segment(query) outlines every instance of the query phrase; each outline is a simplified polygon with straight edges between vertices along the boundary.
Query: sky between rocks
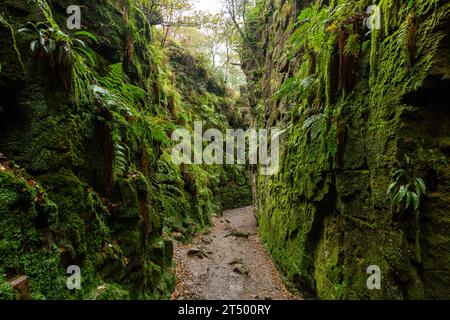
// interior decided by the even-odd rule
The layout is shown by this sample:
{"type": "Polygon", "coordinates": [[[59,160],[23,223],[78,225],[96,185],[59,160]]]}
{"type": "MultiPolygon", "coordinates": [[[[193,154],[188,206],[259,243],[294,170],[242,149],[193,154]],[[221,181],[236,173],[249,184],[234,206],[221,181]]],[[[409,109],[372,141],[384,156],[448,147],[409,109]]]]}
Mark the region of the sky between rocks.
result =
{"type": "Polygon", "coordinates": [[[218,13],[219,13],[223,6],[221,0],[193,0],[194,5],[195,9],[208,12],[213,14],[218,13]]]}

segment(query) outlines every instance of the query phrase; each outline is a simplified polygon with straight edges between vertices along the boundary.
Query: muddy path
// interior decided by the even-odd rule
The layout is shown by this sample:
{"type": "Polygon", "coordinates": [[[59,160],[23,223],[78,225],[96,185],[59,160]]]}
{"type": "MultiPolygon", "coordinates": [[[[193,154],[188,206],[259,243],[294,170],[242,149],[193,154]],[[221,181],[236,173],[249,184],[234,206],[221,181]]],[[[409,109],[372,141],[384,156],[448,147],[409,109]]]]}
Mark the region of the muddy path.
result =
{"type": "Polygon", "coordinates": [[[213,217],[213,226],[208,233],[197,237],[191,244],[185,245],[176,242],[174,251],[177,271],[177,287],[171,299],[184,300],[210,300],[214,299],[225,300],[263,300],[300,299],[288,291],[282,281],[268,254],[261,245],[257,232],[257,223],[253,213],[253,206],[224,212],[223,217],[213,217]]]}

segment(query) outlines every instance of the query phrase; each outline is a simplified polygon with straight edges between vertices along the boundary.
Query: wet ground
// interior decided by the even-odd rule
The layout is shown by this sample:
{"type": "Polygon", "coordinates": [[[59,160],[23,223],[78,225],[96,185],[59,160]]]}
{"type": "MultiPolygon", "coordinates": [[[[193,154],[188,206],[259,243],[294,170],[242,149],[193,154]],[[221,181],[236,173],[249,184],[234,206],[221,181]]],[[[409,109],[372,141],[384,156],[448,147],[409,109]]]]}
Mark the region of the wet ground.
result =
{"type": "Polygon", "coordinates": [[[191,244],[185,245],[176,242],[175,249],[175,260],[177,264],[177,287],[172,298],[179,300],[211,300],[215,299],[222,300],[287,300],[300,299],[288,291],[283,283],[279,274],[266,251],[262,247],[259,239],[256,220],[253,213],[253,206],[224,212],[223,217],[213,217],[213,226],[208,233],[197,237],[191,244]]]}

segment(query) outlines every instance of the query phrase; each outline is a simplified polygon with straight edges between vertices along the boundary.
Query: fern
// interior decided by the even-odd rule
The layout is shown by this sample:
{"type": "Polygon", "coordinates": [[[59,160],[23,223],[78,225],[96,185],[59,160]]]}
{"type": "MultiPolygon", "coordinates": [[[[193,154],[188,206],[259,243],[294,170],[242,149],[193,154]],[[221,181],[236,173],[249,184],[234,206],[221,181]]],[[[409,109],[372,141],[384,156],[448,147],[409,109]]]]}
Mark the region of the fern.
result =
{"type": "Polygon", "coordinates": [[[144,105],[146,102],[146,91],[139,87],[133,85],[129,83],[127,78],[123,71],[122,63],[117,63],[109,66],[109,72],[107,76],[99,80],[100,84],[114,92],[118,104],[127,105],[131,104],[134,105],[144,105]]]}
{"type": "Polygon", "coordinates": [[[325,27],[330,18],[330,12],[324,8],[320,9],[320,5],[312,5],[302,10],[298,17],[297,27],[292,35],[290,40],[293,50],[292,54],[294,54],[302,48],[307,47],[319,53],[323,48],[323,44],[325,43],[326,36],[325,27]]]}
{"type": "Polygon", "coordinates": [[[302,127],[302,130],[304,130],[304,135],[310,134],[311,135],[311,139],[314,140],[325,130],[327,122],[326,123],[326,118],[325,114],[315,114],[317,115],[313,115],[306,119],[302,127]]]}
{"type": "Polygon", "coordinates": [[[296,95],[300,95],[310,90],[317,84],[318,80],[313,74],[302,79],[299,79],[295,77],[287,79],[280,88],[274,95],[274,99],[278,101],[288,96],[296,95]]]}
{"type": "Polygon", "coordinates": [[[145,112],[147,109],[147,93],[142,89],[129,83],[127,78],[123,71],[122,63],[117,63],[110,66],[107,76],[99,79],[100,86],[93,86],[92,88],[95,94],[109,109],[112,113],[116,122],[125,123],[131,119],[134,123],[133,130],[140,136],[142,143],[148,144],[157,143],[164,147],[170,145],[170,140],[167,133],[176,127],[170,121],[162,117],[150,115],[145,112]],[[138,112],[137,108],[143,109],[138,112]]]}
{"type": "MultiPolygon", "coordinates": [[[[96,57],[94,51],[87,46],[82,40],[72,37],[60,30],[55,22],[51,23],[49,27],[48,22],[40,22],[36,23],[28,22],[25,27],[18,30],[19,34],[26,33],[31,34],[33,38],[30,43],[30,49],[36,56],[39,59],[45,58],[51,69],[55,69],[59,78],[68,90],[71,90],[73,101],[77,107],[90,104],[93,98],[92,93],[89,89],[94,80],[93,74],[91,70],[96,64],[96,57]]],[[[91,39],[97,39],[93,35],[87,32],[80,32],[79,35],[87,36],[91,39]]]]}
{"type": "Polygon", "coordinates": [[[113,172],[113,177],[114,181],[118,181],[116,180],[121,176],[123,176],[126,172],[128,164],[127,157],[127,151],[123,143],[122,144],[122,139],[120,133],[116,131],[113,134],[114,155],[113,172]]]}
{"type": "Polygon", "coordinates": [[[76,106],[80,107],[84,105],[90,105],[93,100],[93,93],[90,89],[91,84],[94,82],[94,77],[89,68],[81,61],[75,59],[72,69],[71,76],[71,84],[72,98],[76,106]]]}
{"type": "Polygon", "coordinates": [[[352,56],[356,57],[360,54],[361,50],[360,36],[357,34],[353,34],[348,37],[348,38],[345,44],[344,51],[344,55],[347,56],[352,56]]]}
{"type": "Polygon", "coordinates": [[[169,121],[157,116],[150,116],[140,115],[137,121],[137,125],[138,129],[143,135],[148,142],[157,142],[162,144],[162,146],[167,146],[170,144],[170,140],[168,136],[168,132],[174,130],[176,126],[169,121]]]}
{"type": "Polygon", "coordinates": [[[417,26],[416,18],[413,13],[412,13],[407,16],[406,20],[401,27],[398,34],[398,42],[403,49],[404,55],[406,60],[408,64],[408,68],[411,70],[414,64],[415,60],[416,48],[417,26]]]}
{"type": "Polygon", "coordinates": [[[190,206],[187,200],[186,193],[183,189],[183,182],[178,168],[172,161],[170,155],[164,152],[158,161],[158,173],[153,179],[153,183],[157,186],[158,198],[164,210],[168,216],[190,212],[190,206]]]}
{"type": "Polygon", "coordinates": [[[326,143],[327,149],[330,156],[333,157],[337,154],[338,150],[337,131],[336,126],[332,126],[328,133],[326,143]]]}
{"type": "Polygon", "coordinates": [[[109,66],[109,71],[108,76],[101,80],[101,82],[105,84],[108,88],[114,88],[119,89],[122,84],[123,84],[124,80],[123,70],[122,67],[122,63],[117,63],[109,66]]]}
{"type": "Polygon", "coordinates": [[[274,99],[278,101],[297,91],[300,85],[298,79],[294,77],[287,79],[282,85],[279,90],[275,93],[274,98],[274,99]]]}

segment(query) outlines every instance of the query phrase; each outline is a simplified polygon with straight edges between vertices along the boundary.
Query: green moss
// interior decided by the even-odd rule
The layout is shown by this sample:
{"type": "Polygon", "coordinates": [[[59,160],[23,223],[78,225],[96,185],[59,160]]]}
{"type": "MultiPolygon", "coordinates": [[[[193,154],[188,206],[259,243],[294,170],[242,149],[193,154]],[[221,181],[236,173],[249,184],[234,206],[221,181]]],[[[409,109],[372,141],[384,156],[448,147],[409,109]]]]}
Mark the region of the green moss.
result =
{"type": "Polygon", "coordinates": [[[3,275],[0,275],[0,299],[5,300],[15,300],[15,294],[13,289],[11,286],[6,280],[3,275]]]}
{"type": "Polygon", "coordinates": [[[107,284],[101,285],[93,292],[91,297],[90,298],[90,299],[95,300],[125,300],[129,299],[129,292],[125,290],[119,285],[112,283],[111,284],[107,284]]]}
{"type": "MultiPolygon", "coordinates": [[[[297,288],[323,299],[394,299],[431,297],[426,288],[439,287],[430,279],[424,279],[414,253],[417,249],[411,226],[406,222],[393,217],[386,194],[392,172],[406,151],[421,159],[421,142],[406,148],[403,143],[416,134],[411,116],[411,107],[405,103],[404,97],[423,87],[439,52],[443,35],[439,29],[450,14],[449,5],[436,1],[417,1],[406,3],[395,1],[381,1],[384,25],[382,30],[374,30],[370,37],[347,21],[354,19],[370,5],[370,1],[358,1],[347,7],[343,1],[333,1],[326,5],[313,4],[303,7],[299,13],[297,25],[285,23],[297,18],[287,13],[291,3],[280,4],[276,9],[261,1],[258,6],[265,5],[265,10],[256,10],[259,16],[247,27],[253,37],[260,38],[263,45],[255,53],[265,65],[266,74],[260,75],[254,64],[247,63],[245,72],[255,81],[249,85],[250,93],[256,97],[251,102],[255,112],[254,122],[266,127],[278,121],[280,126],[290,126],[290,132],[284,137],[281,149],[282,161],[279,174],[273,177],[256,177],[256,198],[261,237],[280,270],[297,288]],[[366,268],[371,265],[380,265],[383,275],[383,291],[369,291],[366,286],[366,268]],[[278,101],[271,99],[292,83],[296,84],[285,98],[278,101]],[[291,109],[289,116],[276,121],[279,110],[291,109]],[[282,57],[287,51],[293,60],[285,66],[282,57]],[[412,16],[419,22],[415,31],[412,16]],[[304,85],[314,79],[314,85],[304,85]]],[[[422,220],[422,228],[426,225],[440,234],[437,224],[429,225],[422,220]]],[[[445,250],[428,247],[430,251],[442,255],[445,250]]],[[[429,134],[428,129],[422,128],[421,135],[429,134]]],[[[427,240],[421,240],[421,253],[427,240]]],[[[440,259],[428,257],[435,263],[440,259]]],[[[244,61],[250,60],[244,52],[244,61]]],[[[440,137],[449,134],[441,132],[440,137]]]]}
{"type": "MultiPolygon", "coordinates": [[[[27,79],[17,76],[21,61],[16,54],[14,38],[9,37],[9,31],[23,27],[28,20],[34,22],[45,21],[53,28],[64,32],[73,40],[72,32],[65,29],[66,16],[54,8],[67,6],[66,0],[46,1],[22,1],[13,3],[19,7],[20,17],[10,10],[12,25],[3,29],[2,48],[8,48],[6,63],[1,74],[0,91],[13,93],[10,99],[0,102],[1,152],[17,163],[21,170],[0,172],[0,252],[2,256],[0,266],[8,279],[20,275],[28,275],[31,290],[28,299],[149,299],[168,298],[176,283],[172,264],[173,244],[169,236],[172,231],[183,231],[186,240],[211,225],[211,213],[219,213],[222,206],[235,201],[250,198],[248,179],[242,169],[199,166],[177,167],[170,158],[171,143],[169,134],[178,126],[191,127],[194,120],[204,119],[209,127],[226,128],[230,119],[239,112],[221,83],[202,61],[174,45],[173,53],[160,46],[157,31],[149,22],[150,4],[128,0],[119,8],[119,4],[108,1],[87,3],[83,15],[83,25],[95,33],[100,43],[95,49],[96,65],[92,66],[81,56],[72,51],[70,68],[71,84],[69,89],[56,82],[44,61],[38,61],[30,51],[26,37],[17,38],[25,66],[27,79]],[[65,286],[66,270],[69,265],[79,265],[82,273],[82,290],[70,291],[65,286]],[[232,187],[219,195],[225,180],[229,180],[232,187]]],[[[9,2],[0,5],[6,12],[9,2]]]]}
{"type": "Polygon", "coordinates": [[[2,256],[0,267],[12,276],[24,274],[29,277],[31,286],[31,295],[38,295],[49,298],[64,297],[62,293],[64,286],[54,284],[63,282],[62,273],[59,264],[59,252],[51,250],[54,248],[44,248],[45,236],[38,226],[37,221],[42,221],[47,225],[53,222],[57,214],[57,207],[47,199],[47,195],[41,193],[40,189],[31,187],[25,179],[18,177],[11,173],[0,172],[0,192],[1,196],[0,203],[0,211],[1,221],[0,228],[2,236],[0,242],[0,252],[2,256]]]}

